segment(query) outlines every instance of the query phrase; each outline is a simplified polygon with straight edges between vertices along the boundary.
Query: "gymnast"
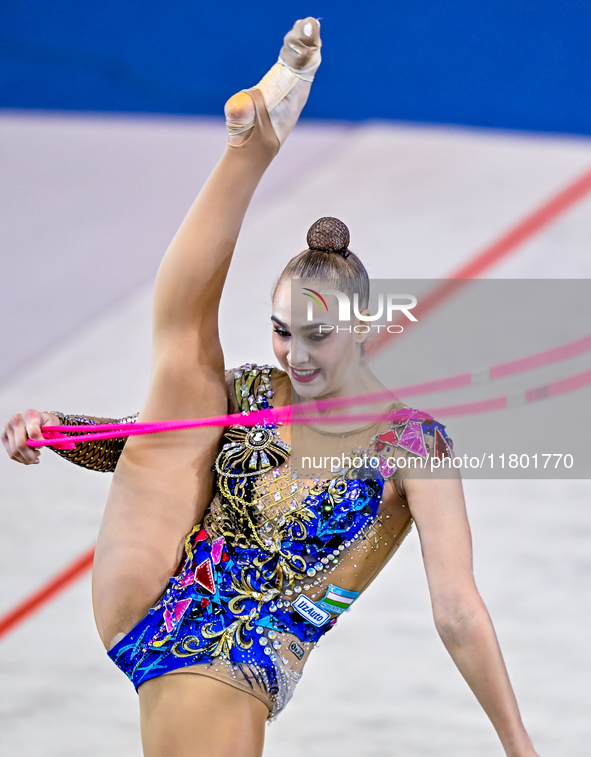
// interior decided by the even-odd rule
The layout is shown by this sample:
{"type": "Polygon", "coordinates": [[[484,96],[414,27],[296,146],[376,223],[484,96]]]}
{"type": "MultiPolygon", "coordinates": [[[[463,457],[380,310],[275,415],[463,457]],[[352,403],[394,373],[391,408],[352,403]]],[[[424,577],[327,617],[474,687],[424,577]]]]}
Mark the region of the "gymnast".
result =
{"type": "MultiPolygon", "coordinates": [[[[438,421],[391,398],[371,405],[377,418],[367,425],[342,420],[331,426],[329,410],[323,420],[300,427],[298,443],[325,455],[344,455],[342,468],[306,472],[289,424],[236,425],[87,442],[58,453],[85,467],[114,472],[98,540],[93,571],[93,602],[98,631],[111,659],[133,682],[139,694],[142,740],[145,757],[254,757],[262,754],[266,721],[275,717],[288,704],[312,648],[380,572],[415,523],[419,533],[436,627],[449,653],[491,721],[508,757],[537,757],[523,724],[489,616],[473,580],[470,533],[459,476],[412,475],[403,461],[453,458],[452,442],[438,421]],[[369,462],[353,466],[349,456],[363,452],[369,462]]],[[[336,331],[334,315],[322,313],[324,329],[304,319],[304,287],[357,292],[361,319],[368,314],[369,280],[362,262],[349,249],[349,229],[336,218],[321,218],[308,230],[308,248],[288,262],[275,287],[272,304],[273,348],[281,369],[250,364],[226,372],[218,332],[218,307],[244,214],[262,176],[299,118],[320,61],[320,28],[317,19],[298,20],[284,40],[279,59],[257,86],[236,94],[225,104],[229,144],[166,251],[156,278],[153,309],[153,354],[150,387],[137,422],[200,418],[286,406],[304,400],[328,399],[384,390],[364,358],[366,333],[336,331]]],[[[40,454],[26,442],[43,438],[41,427],[105,422],[101,419],[30,410],[9,420],[2,435],[9,457],[23,464],[37,464],[40,454]]]]}

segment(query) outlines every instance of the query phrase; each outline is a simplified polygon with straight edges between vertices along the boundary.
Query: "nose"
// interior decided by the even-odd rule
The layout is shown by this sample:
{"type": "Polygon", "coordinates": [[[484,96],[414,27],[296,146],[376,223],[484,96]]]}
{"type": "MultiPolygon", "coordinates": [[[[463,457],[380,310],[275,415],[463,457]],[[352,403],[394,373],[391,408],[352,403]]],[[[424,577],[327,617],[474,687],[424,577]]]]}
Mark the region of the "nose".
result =
{"type": "Polygon", "coordinates": [[[295,366],[309,362],[309,355],[302,340],[296,337],[292,337],[290,349],[287,358],[290,365],[295,366]]]}

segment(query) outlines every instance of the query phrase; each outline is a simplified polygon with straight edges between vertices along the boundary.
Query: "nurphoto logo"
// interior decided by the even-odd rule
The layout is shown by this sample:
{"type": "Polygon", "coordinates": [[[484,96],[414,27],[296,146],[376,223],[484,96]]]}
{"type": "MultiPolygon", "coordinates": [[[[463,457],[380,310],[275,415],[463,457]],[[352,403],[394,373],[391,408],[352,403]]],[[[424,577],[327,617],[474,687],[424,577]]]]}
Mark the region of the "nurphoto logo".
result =
{"type": "MultiPolygon", "coordinates": [[[[376,321],[383,318],[385,310],[387,324],[370,324],[364,323],[355,325],[352,330],[358,333],[368,333],[372,327],[378,330],[385,329],[391,333],[400,333],[404,330],[402,325],[392,323],[395,314],[400,314],[406,317],[410,322],[417,322],[417,318],[410,311],[417,306],[417,298],[413,295],[404,293],[388,294],[384,296],[383,292],[378,295],[378,308],[376,313],[372,314],[366,312],[362,314],[359,309],[359,294],[354,292],[352,307],[349,296],[340,290],[323,290],[317,291],[305,287],[304,295],[310,298],[307,307],[307,322],[312,322],[314,318],[313,310],[315,302],[322,312],[329,312],[328,304],[322,295],[335,295],[338,305],[338,317],[339,321],[351,322],[352,315],[360,321],[376,321]]],[[[320,332],[333,330],[335,326],[328,324],[322,324],[318,326],[320,332]]],[[[335,330],[351,332],[352,326],[341,326],[337,325],[335,330]]]]}

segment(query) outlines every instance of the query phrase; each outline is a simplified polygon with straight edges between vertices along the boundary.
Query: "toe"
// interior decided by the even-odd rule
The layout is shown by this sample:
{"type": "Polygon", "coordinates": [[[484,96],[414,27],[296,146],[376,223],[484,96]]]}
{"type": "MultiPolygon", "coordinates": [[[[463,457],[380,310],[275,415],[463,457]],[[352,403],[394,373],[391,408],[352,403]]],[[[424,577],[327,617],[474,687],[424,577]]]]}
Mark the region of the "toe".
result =
{"type": "Polygon", "coordinates": [[[320,24],[318,20],[312,17],[308,17],[308,18],[300,20],[296,24],[294,28],[297,28],[301,41],[305,46],[315,46],[319,45],[320,39],[320,24]]]}
{"type": "Polygon", "coordinates": [[[320,33],[320,24],[314,17],[308,17],[297,21],[285,37],[283,46],[280,53],[280,58],[290,66],[297,69],[305,68],[316,53],[317,54],[321,46],[320,33]]]}

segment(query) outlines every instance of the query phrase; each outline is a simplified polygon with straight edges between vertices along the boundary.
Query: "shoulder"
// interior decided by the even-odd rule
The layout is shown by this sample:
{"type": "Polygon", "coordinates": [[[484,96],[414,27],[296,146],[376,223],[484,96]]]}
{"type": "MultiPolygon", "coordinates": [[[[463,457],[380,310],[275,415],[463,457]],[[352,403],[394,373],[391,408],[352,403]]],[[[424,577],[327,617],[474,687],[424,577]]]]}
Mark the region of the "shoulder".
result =
{"type": "Polygon", "coordinates": [[[388,419],[388,428],[374,436],[372,440],[372,450],[389,463],[380,467],[393,473],[401,467],[399,459],[402,455],[405,458],[414,457],[417,461],[426,460],[430,457],[436,457],[440,460],[453,457],[453,443],[444,425],[427,413],[408,407],[394,409],[388,419]]]}
{"type": "Polygon", "coordinates": [[[398,447],[425,458],[430,454],[437,457],[452,457],[453,443],[444,425],[427,413],[413,408],[402,408],[393,412],[389,419],[390,426],[396,432],[398,439],[398,447]]]}
{"type": "Polygon", "coordinates": [[[229,408],[230,412],[240,412],[265,409],[273,405],[273,399],[277,390],[284,387],[286,380],[289,385],[289,379],[284,371],[269,365],[259,365],[255,363],[248,363],[236,368],[226,370],[226,383],[229,408]]]}

